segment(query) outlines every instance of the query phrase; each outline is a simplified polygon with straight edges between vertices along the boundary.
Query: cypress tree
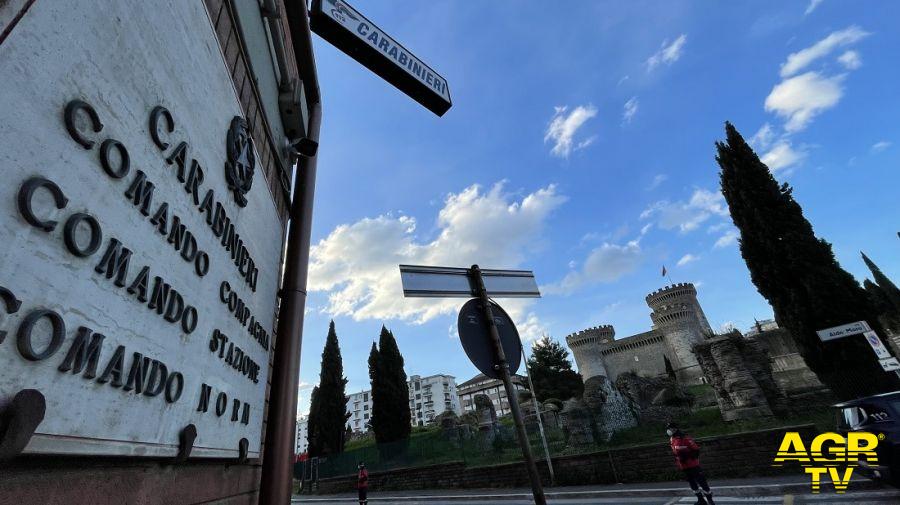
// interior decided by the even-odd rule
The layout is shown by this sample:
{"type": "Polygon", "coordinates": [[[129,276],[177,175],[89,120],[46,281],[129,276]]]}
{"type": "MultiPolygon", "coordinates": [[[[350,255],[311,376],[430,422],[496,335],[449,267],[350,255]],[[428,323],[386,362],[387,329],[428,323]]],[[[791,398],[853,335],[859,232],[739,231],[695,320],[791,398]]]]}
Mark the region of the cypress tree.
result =
{"type": "Polygon", "coordinates": [[[900,312],[900,290],[880,269],[877,265],[868,258],[865,254],[861,252],[862,257],[865,263],[873,275],[874,280],[878,287],[884,294],[886,298],[893,307],[894,311],[900,312]]]}
{"type": "Polygon", "coordinates": [[[307,439],[308,443],[307,450],[307,454],[311,457],[319,456],[323,453],[322,448],[321,439],[318,435],[318,427],[321,423],[319,414],[320,410],[318,398],[318,386],[315,386],[311,393],[310,409],[307,420],[307,439]]]}
{"type": "Polygon", "coordinates": [[[383,326],[380,334],[378,348],[373,344],[369,359],[369,370],[372,387],[373,412],[370,421],[377,443],[382,444],[407,439],[411,432],[407,376],[404,370],[404,361],[396,342],[394,335],[383,326]]]}
{"type": "Polygon", "coordinates": [[[894,307],[887,295],[881,287],[868,279],[865,279],[863,284],[864,288],[869,296],[871,302],[876,309],[881,318],[881,323],[895,334],[900,333],[900,309],[894,307]]]}
{"type": "Polygon", "coordinates": [[[535,389],[534,393],[539,401],[555,398],[565,400],[570,398],[582,396],[584,387],[581,375],[574,371],[567,350],[558,342],[545,336],[533,345],[527,363],[535,389]]]}
{"type": "Polygon", "coordinates": [[[342,358],[333,320],[331,321],[322,356],[319,385],[313,390],[308,424],[309,452],[310,456],[319,456],[343,452],[344,445],[346,441],[345,429],[346,421],[349,417],[346,406],[348,398],[345,393],[346,379],[343,375],[342,358]]]}
{"type": "Polygon", "coordinates": [[[895,374],[885,373],[862,336],[853,336],[823,343],[816,334],[816,330],[862,320],[867,321],[883,340],[884,332],[866,293],[855,279],[837,263],[829,243],[816,237],[810,223],[806,220],[787,183],[780,185],[731,123],[726,123],[727,142],[716,142],[722,192],[728,204],[733,222],[740,232],[740,250],[750,273],[752,282],[773,308],[778,324],[788,330],[797,343],[801,354],[809,367],[837,398],[842,400],[899,389],[900,383],[895,374]]]}
{"type": "Polygon", "coordinates": [[[382,417],[376,414],[382,407],[382,401],[376,400],[376,391],[380,391],[383,387],[383,382],[379,370],[379,353],[375,342],[373,342],[368,360],[368,367],[371,386],[371,391],[373,406],[367,426],[374,431],[374,427],[376,424],[376,418],[382,417]]]}

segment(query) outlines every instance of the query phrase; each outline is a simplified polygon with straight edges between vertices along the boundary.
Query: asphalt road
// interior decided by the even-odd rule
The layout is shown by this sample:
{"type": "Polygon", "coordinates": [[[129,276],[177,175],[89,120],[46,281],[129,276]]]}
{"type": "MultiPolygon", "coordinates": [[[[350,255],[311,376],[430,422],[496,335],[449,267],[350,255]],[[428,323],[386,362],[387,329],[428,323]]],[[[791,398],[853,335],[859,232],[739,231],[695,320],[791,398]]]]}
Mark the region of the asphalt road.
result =
{"type": "MultiPolygon", "coordinates": [[[[900,503],[900,491],[894,490],[853,491],[842,495],[832,493],[814,494],[790,494],[777,496],[747,497],[732,497],[724,496],[716,497],[716,504],[796,505],[805,504],[838,505],[851,504],[855,505],[900,503]]],[[[385,504],[408,505],[449,505],[472,504],[495,505],[533,505],[533,499],[524,499],[520,493],[511,494],[493,493],[489,495],[479,495],[471,494],[463,495],[455,494],[441,495],[433,492],[423,496],[409,495],[395,496],[385,493],[381,496],[371,496],[369,501],[371,505],[385,504]]],[[[617,495],[609,497],[575,497],[556,496],[548,499],[548,505],[592,505],[611,504],[668,505],[695,503],[696,498],[679,496],[673,497],[647,496],[626,497],[617,495]]],[[[358,501],[351,497],[295,497],[291,503],[325,505],[358,505],[358,501]]]]}

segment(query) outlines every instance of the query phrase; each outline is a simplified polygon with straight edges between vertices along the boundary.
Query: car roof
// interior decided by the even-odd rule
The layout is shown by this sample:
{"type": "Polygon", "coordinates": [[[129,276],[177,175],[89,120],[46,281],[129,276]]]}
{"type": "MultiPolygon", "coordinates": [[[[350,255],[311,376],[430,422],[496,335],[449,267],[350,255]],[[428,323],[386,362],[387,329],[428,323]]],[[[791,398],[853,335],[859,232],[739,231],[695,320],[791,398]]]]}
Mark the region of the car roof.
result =
{"type": "Polygon", "coordinates": [[[875,400],[885,400],[900,399],[900,391],[895,391],[893,392],[885,393],[851,400],[833,405],[834,408],[839,408],[850,407],[875,400]]]}

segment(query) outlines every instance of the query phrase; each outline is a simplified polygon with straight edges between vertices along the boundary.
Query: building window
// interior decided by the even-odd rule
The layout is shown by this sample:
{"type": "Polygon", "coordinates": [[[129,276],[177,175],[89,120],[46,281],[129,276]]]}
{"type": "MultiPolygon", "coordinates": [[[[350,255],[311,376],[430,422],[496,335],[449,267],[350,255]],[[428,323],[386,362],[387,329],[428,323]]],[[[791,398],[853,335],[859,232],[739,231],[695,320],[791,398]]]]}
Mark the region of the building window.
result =
{"type": "Polygon", "coordinates": [[[421,394],[416,394],[415,397],[416,400],[420,400],[421,398],[421,394]]]}
{"type": "Polygon", "coordinates": [[[415,382],[414,384],[414,388],[416,391],[420,390],[420,384],[419,382],[415,382]]]}
{"type": "Polygon", "coordinates": [[[363,406],[363,410],[365,411],[369,410],[369,406],[367,404],[363,406]]]}
{"type": "Polygon", "coordinates": [[[369,419],[369,414],[364,414],[364,419],[369,419]]]}
{"type": "Polygon", "coordinates": [[[369,395],[368,393],[364,393],[363,396],[363,401],[368,402],[369,400],[369,395]]]}

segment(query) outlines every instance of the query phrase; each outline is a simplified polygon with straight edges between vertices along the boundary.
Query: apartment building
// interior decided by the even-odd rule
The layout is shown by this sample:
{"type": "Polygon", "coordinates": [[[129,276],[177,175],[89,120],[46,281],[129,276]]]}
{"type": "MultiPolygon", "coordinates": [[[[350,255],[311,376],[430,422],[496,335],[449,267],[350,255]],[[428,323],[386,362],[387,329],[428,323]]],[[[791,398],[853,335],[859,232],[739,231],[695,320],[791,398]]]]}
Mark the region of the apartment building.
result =
{"type": "MultiPolygon", "coordinates": [[[[459,399],[461,403],[462,412],[475,412],[474,397],[479,394],[484,394],[488,396],[492,402],[498,416],[502,416],[511,412],[507,395],[505,389],[501,380],[489,378],[483,374],[479,374],[471,379],[459,385],[458,389],[459,399]]],[[[516,391],[528,389],[526,377],[519,375],[513,375],[511,378],[516,391]]]]}
{"type": "Polygon", "coordinates": [[[416,375],[411,376],[409,382],[409,405],[412,426],[423,426],[429,424],[438,416],[450,410],[458,415],[462,413],[454,376],[440,374],[424,377],[416,375]]]}
{"type": "Polygon", "coordinates": [[[295,454],[301,454],[307,451],[308,443],[308,416],[300,416],[297,418],[295,440],[295,454]]]}
{"type": "MultiPolygon", "coordinates": [[[[455,379],[452,375],[441,374],[423,377],[416,375],[411,376],[408,381],[411,425],[416,426],[424,426],[431,423],[436,417],[447,411],[452,411],[458,415],[462,414],[455,379]]],[[[348,395],[347,411],[350,415],[346,425],[354,432],[364,432],[368,430],[373,407],[371,390],[365,390],[348,395]]]]}

